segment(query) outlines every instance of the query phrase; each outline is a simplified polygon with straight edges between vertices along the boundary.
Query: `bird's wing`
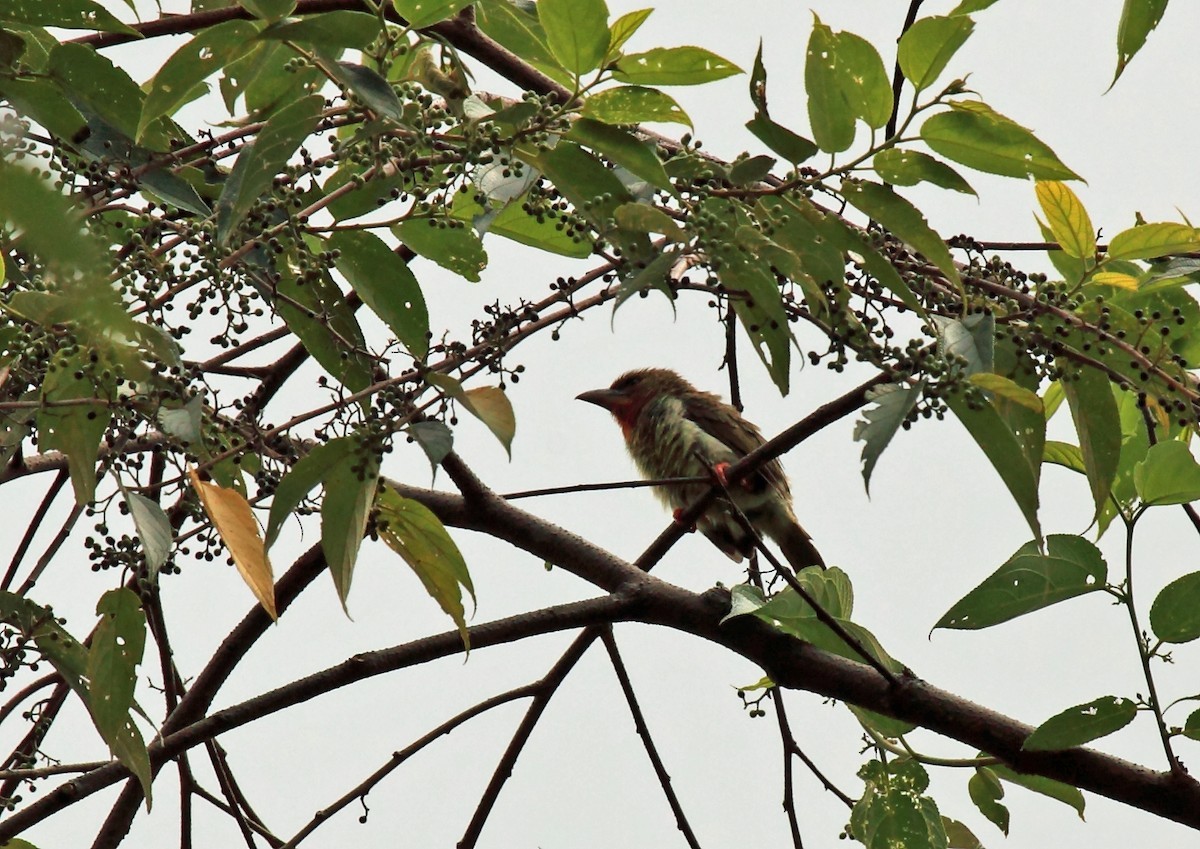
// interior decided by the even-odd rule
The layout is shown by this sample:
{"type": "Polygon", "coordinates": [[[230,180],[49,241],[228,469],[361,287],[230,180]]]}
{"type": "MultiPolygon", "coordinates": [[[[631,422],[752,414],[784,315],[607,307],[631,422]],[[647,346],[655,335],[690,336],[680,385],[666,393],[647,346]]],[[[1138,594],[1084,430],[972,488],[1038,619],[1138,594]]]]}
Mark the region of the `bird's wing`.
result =
{"type": "MultiPolygon", "coordinates": [[[[729,446],[739,459],[762,445],[765,441],[760,431],[734,408],[721,400],[718,396],[707,393],[696,393],[703,398],[685,398],[685,415],[704,431],[729,446]]],[[[763,482],[786,494],[790,491],[780,463],[775,459],[763,466],[759,473],[763,482]]]]}

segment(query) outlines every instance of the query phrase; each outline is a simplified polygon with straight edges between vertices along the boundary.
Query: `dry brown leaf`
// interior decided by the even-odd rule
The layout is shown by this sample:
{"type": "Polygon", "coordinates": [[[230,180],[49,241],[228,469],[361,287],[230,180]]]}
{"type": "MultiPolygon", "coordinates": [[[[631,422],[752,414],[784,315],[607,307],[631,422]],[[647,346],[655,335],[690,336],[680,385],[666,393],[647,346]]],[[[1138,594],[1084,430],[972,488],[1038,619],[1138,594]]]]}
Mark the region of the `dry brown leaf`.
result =
{"type": "Polygon", "coordinates": [[[213,483],[202,481],[194,469],[188,469],[188,476],[199,496],[203,506],[245,581],[272,619],[277,621],[277,615],[272,567],[268,558],[259,526],[245,497],[234,489],[222,487],[213,483]]]}

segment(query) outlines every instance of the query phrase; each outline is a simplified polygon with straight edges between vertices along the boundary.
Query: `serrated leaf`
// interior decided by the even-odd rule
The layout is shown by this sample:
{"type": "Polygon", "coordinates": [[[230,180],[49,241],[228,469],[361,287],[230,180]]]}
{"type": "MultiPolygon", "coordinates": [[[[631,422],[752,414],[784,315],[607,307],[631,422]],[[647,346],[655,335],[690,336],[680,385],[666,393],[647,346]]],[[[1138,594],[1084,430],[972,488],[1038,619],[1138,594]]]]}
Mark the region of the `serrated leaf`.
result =
{"type": "Polygon", "coordinates": [[[1149,259],[1180,253],[1188,253],[1200,250],[1200,235],[1196,229],[1187,225],[1168,222],[1139,225],[1116,234],[1108,244],[1107,255],[1108,259],[1124,259],[1128,260],[1149,259]]]}
{"type": "Polygon", "coordinates": [[[1093,259],[1096,252],[1095,231],[1088,213],[1076,194],[1063,182],[1039,180],[1035,185],[1036,195],[1055,240],[1068,256],[1081,259],[1093,259]]]}
{"type": "Polygon", "coordinates": [[[904,75],[919,92],[933,84],[943,71],[948,62],[974,31],[974,23],[970,18],[933,16],[917,20],[903,35],[898,45],[897,60],[904,75]]]}
{"type": "Polygon", "coordinates": [[[122,486],[122,493],[132,518],[145,556],[149,580],[155,582],[160,569],[166,562],[174,541],[174,532],[169,519],[158,503],[139,494],[127,491],[122,486]]]}
{"type": "Polygon", "coordinates": [[[616,64],[613,74],[615,78],[624,83],[639,85],[696,85],[721,79],[744,72],[737,65],[703,48],[691,46],[656,48],[646,52],[622,56],[616,64]]]}
{"type": "Polygon", "coordinates": [[[947,849],[948,842],[941,816],[933,799],[922,794],[928,785],[928,778],[923,767],[914,760],[902,759],[885,764],[878,761],[868,762],[858,773],[864,781],[863,793],[852,809],[848,831],[855,839],[871,849],[947,849]]]}
{"type": "Polygon", "coordinates": [[[946,243],[930,226],[922,213],[906,199],[897,194],[889,186],[863,181],[849,181],[842,184],[842,191],[847,201],[917,250],[940,270],[952,283],[959,284],[959,274],[946,243]]]}
{"type": "Polygon", "coordinates": [[[417,29],[427,27],[456,15],[464,8],[471,4],[472,0],[392,0],[393,6],[410,27],[417,29]]]}
{"type": "Polygon", "coordinates": [[[378,466],[374,457],[365,456],[360,450],[340,457],[324,474],[324,494],[321,510],[321,540],[323,552],[343,609],[347,611],[347,601],[355,565],[377,490],[378,478],[378,466]]]}
{"type": "Polygon", "coordinates": [[[477,387],[463,392],[459,399],[462,404],[488,427],[505,448],[511,460],[511,445],[516,429],[515,414],[507,394],[499,387],[477,387]]]}
{"type": "Polygon", "coordinates": [[[645,122],[679,123],[692,128],[691,119],[672,97],[654,88],[628,85],[604,90],[589,97],[584,103],[582,115],[610,124],[635,124],[645,122]]]}
{"type": "Polygon", "coordinates": [[[1189,642],[1200,638],[1200,572],[1193,572],[1176,579],[1162,589],[1156,597],[1150,609],[1150,621],[1153,632],[1163,642],[1179,644],[1189,642]]]}
{"type": "Polygon", "coordinates": [[[1107,506],[1119,465],[1122,441],[1120,417],[1107,375],[1093,369],[1081,369],[1077,377],[1061,382],[1075,426],[1097,516],[1107,506]]]}
{"type": "Polygon", "coordinates": [[[260,196],[270,188],[273,181],[299,147],[312,133],[320,119],[320,114],[324,106],[324,97],[313,95],[286,106],[270,118],[258,133],[253,142],[242,149],[215,206],[217,218],[217,239],[219,244],[226,244],[233,230],[242,220],[260,196]]]}
{"type": "Polygon", "coordinates": [[[359,441],[351,437],[339,437],[315,446],[292,467],[281,479],[275,490],[270,508],[264,546],[267,550],[274,544],[283,525],[313,488],[324,481],[331,469],[357,450],[359,441]]]}
{"type": "Polygon", "coordinates": [[[894,185],[911,186],[923,182],[929,182],[940,187],[968,194],[978,195],[965,179],[956,171],[937,159],[921,152],[897,148],[888,148],[876,154],[872,161],[873,167],[882,179],[894,185]]]}
{"type": "Polygon", "coordinates": [[[150,82],[138,126],[137,136],[140,140],[153,122],[162,116],[171,114],[190,99],[192,89],[211,75],[255,47],[259,26],[247,21],[230,20],[203,30],[171,55],[150,82]]]}
{"type": "Polygon", "coordinates": [[[188,468],[188,477],[199,497],[203,508],[216,529],[242,577],[272,620],[277,619],[273,573],[263,542],[257,522],[245,497],[236,490],[203,481],[194,469],[188,468]]]}
{"type": "Polygon", "coordinates": [[[455,622],[465,647],[469,649],[469,635],[466,629],[462,590],[466,590],[474,603],[474,590],[468,570],[459,550],[439,519],[421,503],[401,496],[386,486],[379,490],[376,505],[379,537],[403,558],[418,576],[427,592],[455,622]]]}
{"type": "Polygon", "coordinates": [[[536,7],[538,19],[544,29],[548,46],[552,54],[565,69],[576,75],[584,74],[598,67],[608,51],[610,38],[608,28],[608,10],[604,0],[541,0],[536,7]]]}
{"type": "Polygon", "coordinates": [[[951,110],[934,115],[925,121],[921,129],[921,138],[933,151],[961,164],[984,172],[1023,179],[1028,177],[1051,180],[1082,179],[1062,163],[1051,149],[1035,137],[1032,132],[981,103],[974,101],[950,102],[951,110]]]}
{"type": "Polygon", "coordinates": [[[1188,503],[1200,499],[1200,467],[1187,445],[1177,440],[1168,440],[1151,446],[1144,459],[1135,467],[1133,477],[1137,494],[1146,504],[1155,505],[1188,503]]]}
{"type": "Polygon", "coordinates": [[[1023,751],[1055,751],[1079,746],[1119,730],[1133,721],[1137,713],[1137,707],[1132,700],[1107,695],[1086,704],[1074,706],[1054,716],[1037,727],[1026,739],[1022,746],[1023,751]]]}
{"type": "Polygon", "coordinates": [[[1095,545],[1083,537],[1071,535],[1048,535],[1046,539],[1046,555],[1040,552],[1036,541],[1027,542],[1002,566],[956,603],[941,618],[934,627],[967,630],[989,627],[1074,597],[1103,589],[1107,578],[1107,564],[1095,545]]]}
{"type": "Polygon", "coordinates": [[[1004,796],[1004,791],[1000,782],[990,768],[978,767],[968,783],[969,796],[980,812],[1007,836],[1009,830],[1010,816],[1008,808],[999,802],[1004,796]]]}
{"type": "Polygon", "coordinates": [[[876,405],[863,411],[863,419],[855,423],[853,440],[865,442],[861,457],[862,472],[865,488],[869,496],[870,477],[879,457],[900,428],[908,414],[920,398],[924,388],[924,381],[915,385],[887,384],[869,390],[866,397],[876,405]]]}
{"type": "Polygon", "coordinates": [[[1168,4],[1168,0],[1125,0],[1119,22],[1117,39],[1118,61],[1111,86],[1115,84],[1128,64],[1145,43],[1149,33],[1156,28],[1162,17],[1168,4]]]}
{"type": "MultiPolygon", "coordinates": [[[[480,273],[487,265],[488,257],[481,241],[474,231],[454,220],[412,219],[394,226],[393,231],[399,239],[415,253],[472,282],[481,281],[480,273]]],[[[428,330],[427,325],[421,336],[428,330]]]]}

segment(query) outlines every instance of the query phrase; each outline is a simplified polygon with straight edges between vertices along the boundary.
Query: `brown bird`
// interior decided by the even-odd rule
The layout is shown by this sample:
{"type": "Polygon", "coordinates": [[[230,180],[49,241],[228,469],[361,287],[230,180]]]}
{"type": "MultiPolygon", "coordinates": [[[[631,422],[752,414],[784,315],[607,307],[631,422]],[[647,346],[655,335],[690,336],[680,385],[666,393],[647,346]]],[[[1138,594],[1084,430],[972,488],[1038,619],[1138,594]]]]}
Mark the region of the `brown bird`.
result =
{"type": "MultiPolygon", "coordinates": [[[[765,442],[758,428],[716,395],[699,390],[672,370],[652,368],[631,371],[619,377],[610,388],[584,392],[576,397],[609,410],[621,427],[630,454],[643,475],[649,479],[716,476],[723,484],[725,469],[765,442]]],[[[814,565],[826,565],[793,513],[789,484],[778,459],[768,462],[744,481],[729,487],[730,497],[756,530],[776,542],[794,570],[814,565]]],[[[696,526],[723,552],[737,563],[756,549],[754,539],[741,524],[727,501],[717,500],[699,519],[696,526]]],[[[677,515],[706,491],[709,483],[654,486],[657,496],[677,515]]]]}

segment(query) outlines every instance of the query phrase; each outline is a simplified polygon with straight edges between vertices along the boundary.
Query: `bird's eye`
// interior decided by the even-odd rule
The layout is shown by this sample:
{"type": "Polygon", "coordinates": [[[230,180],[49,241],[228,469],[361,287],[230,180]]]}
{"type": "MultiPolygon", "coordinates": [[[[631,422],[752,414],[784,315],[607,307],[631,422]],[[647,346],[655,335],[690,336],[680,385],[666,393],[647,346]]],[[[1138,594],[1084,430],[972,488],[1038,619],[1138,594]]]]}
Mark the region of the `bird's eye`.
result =
{"type": "Polygon", "coordinates": [[[640,382],[640,375],[631,375],[620,379],[616,382],[612,388],[615,390],[622,391],[632,388],[640,382]]]}

